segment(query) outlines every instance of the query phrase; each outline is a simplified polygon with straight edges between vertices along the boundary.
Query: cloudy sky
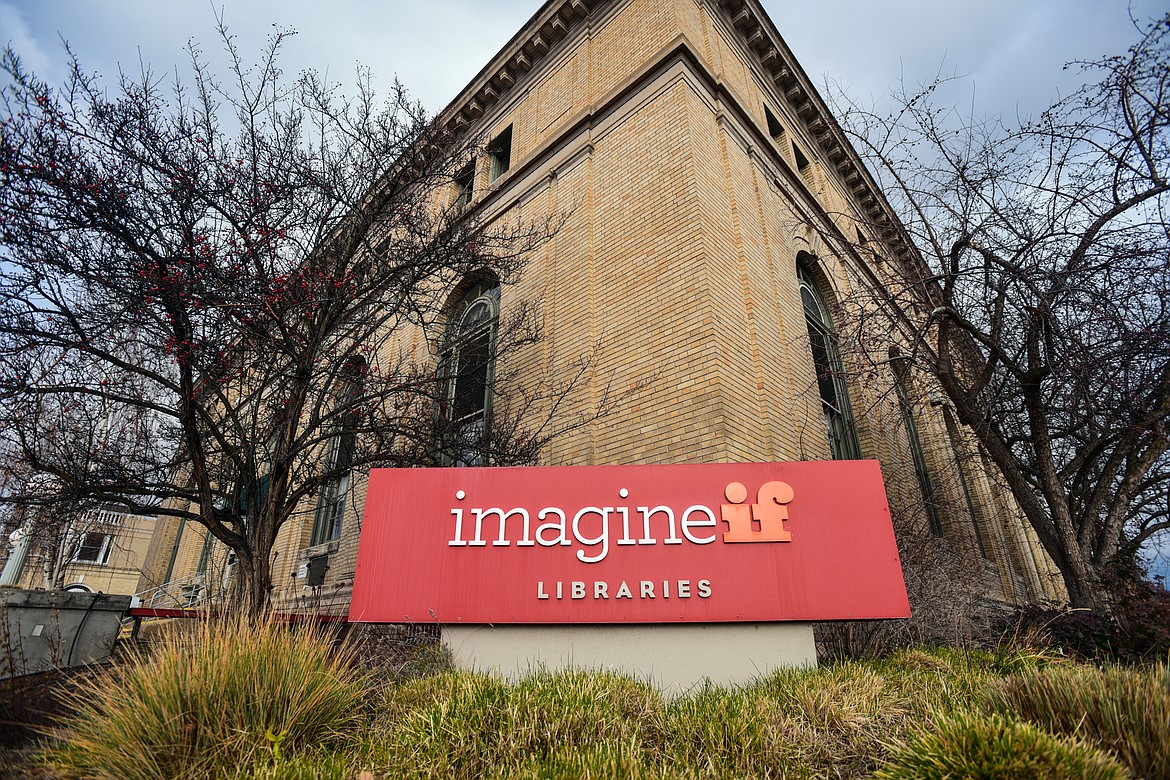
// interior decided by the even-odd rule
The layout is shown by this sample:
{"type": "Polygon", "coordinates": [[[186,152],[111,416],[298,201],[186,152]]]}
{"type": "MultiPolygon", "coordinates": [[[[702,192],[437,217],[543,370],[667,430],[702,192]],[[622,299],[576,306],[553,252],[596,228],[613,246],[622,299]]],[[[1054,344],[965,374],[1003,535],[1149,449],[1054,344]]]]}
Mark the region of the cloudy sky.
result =
{"type": "MultiPolygon", "coordinates": [[[[862,100],[880,96],[901,78],[914,85],[941,72],[966,76],[960,97],[980,114],[1033,113],[1076,85],[1076,74],[1062,69],[1064,62],[1123,51],[1136,36],[1128,14],[1144,19],[1170,11],[1170,0],[928,0],[763,0],[764,6],[806,70],[819,86],[828,79],[862,100]]],[[[396,75],[432,112],[443,108],[541,4],[540,0],[285,0],[280,2],[214,0],[246,52],[258,52],[275,23],[298,31],[282,59],[288,73],[312,67],[343,83],[351,83],[356,62],[370,67],[376,79],[385,85],[396,75]]],[[[68,40],[88,70],[113,75],[119,66],[134,73],[144,61],[160,72],[186,67],[184,48],[189,38],[201,43],[207,55],[218,56],[221,47],[214,34],[213,0],[0,0],[0,41],[6,39],[32,69],[54,83],[65,73],[61,41],[68,40]]]]}

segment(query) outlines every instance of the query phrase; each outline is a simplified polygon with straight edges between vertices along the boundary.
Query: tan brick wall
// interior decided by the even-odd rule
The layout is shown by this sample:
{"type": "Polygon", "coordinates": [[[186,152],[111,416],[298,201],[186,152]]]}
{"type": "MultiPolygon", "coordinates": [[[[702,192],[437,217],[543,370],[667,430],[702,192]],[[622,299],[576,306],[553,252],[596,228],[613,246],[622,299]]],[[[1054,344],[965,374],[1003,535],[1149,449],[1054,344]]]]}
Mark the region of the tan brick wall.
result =
{"type": "MultiPolygon", "coordinates": [[[[86,515],[78,524],[76,532],[91,532],[112,537],[106,562],[100,564],[72,561],[66,562],[62,572],[61,587],[79,587],[98,593],[126,595],[137,592],[141,571],[146,560],[156,523],[152,516],[116,515],[119,520],[112,522],[99,522],[86,515]]],[[[26,560],[19,582],[20,587],[37,589],[45,587],[44,556],[33,554],[26,560]]]]}

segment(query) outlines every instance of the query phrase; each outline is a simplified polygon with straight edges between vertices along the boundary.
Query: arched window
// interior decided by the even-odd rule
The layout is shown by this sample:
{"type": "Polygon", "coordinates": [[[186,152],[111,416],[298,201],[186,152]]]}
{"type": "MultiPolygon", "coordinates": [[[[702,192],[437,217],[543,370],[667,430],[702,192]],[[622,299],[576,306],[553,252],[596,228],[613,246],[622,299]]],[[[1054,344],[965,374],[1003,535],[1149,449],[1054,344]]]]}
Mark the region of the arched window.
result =
{"type": "Polygon", "coordinates": [[[844,380],[844,372],[836,344],[836,340],[827,308],[814,280],[803,265],[798,265],[797,271],[803,307],[809,338],[810,349],[814,363],[826,430],[833,459],[860,459],[860,449],[844,380]]]}
{"type": "Polygon", "coordinates": [[[491,408],[491,388],[494,372],[495,339],[501,289],[494,277],[487,277],[468,287],[451,309],[442,360],[444,381],[440,409],[443,437],[443,457],[455,466],[483,465],[482,445],[491,408]]]}

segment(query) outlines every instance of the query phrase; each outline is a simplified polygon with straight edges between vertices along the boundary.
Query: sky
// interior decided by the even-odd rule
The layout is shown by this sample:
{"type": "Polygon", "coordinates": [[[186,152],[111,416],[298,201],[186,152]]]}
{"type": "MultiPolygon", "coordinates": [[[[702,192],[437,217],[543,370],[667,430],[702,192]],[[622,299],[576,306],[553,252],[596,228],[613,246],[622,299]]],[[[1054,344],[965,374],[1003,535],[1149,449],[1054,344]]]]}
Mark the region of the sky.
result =
{"type": "MultiPolygon", "coordinates": [[[[368,66],[383,91],[396,76],[431,112],[442,110],[541,5],[541,0],[305,0],[247,0],[0,0],[0,40],[9,43],[28,67],[51,83],[61,82],[66,69],[61,40],[68,40],[87,70],[113,77],[119,68],[135,74],[143,61],[156,72],[186,72],[185,44],[192,39],[214,60],[223,49],[215,34],[215,8],[220,8],[245,53],[258,53],[275,24],[298,31],[281,59],[288,74],[312,67],[344,85],[352,84],[356,63],[368,66]]],[[[954,95],[981,115],[1034,114],[1077,85],[1078,73],[1062,69],[1066,62],[1123,51],[1137,36],[1129,17],[1147,19],[1170,11],[1170,0],[894,0],[763,0],[763,5],[807,73],[820,88],[827,80],[865,103],[883,95],[901,79],[914,86],[941,73],[963,77],[954,95]]]]}
{"type": "MultiPolygon", "coordinates": [[[[542,4],[542,0],[329,0],[247,0],[0,0],[0,38],[20,55],[27,67],[52,84],[62,82],[67,67],[61,41],[68,41],[86,69],[112,80],[120,69],[134,75],[144,62],[155,72],[189,74],[186,45],[195,41],[211,61],[222,60],[222,45],[215,34],[215,11],[218,7],[245,54],[258,54],[276,25],[298,31],[285,48],[282,63],[287,74],[313,68],[345,86],[353,84],[356,65],[367,66],[383,93],[396,77],[433,113],[443,109],[542,4]]],[[[957,76],[948,98],[976,116],[1002,116],[1008,121],[1034,115],[1079,85],[1081,72],[1064,64],[1122,52],[1139,37],[1130,18],[1145,20],[1170,12],[1170,0],[815,0],[763,0],[763,5],[801,65],[823,94],[826,82],[866,105],[879,100],[901,81],[912,87],[941,75],[957,76]]],[[[1170,575],[1170,552],[1159,563],[1170,575]]]]}

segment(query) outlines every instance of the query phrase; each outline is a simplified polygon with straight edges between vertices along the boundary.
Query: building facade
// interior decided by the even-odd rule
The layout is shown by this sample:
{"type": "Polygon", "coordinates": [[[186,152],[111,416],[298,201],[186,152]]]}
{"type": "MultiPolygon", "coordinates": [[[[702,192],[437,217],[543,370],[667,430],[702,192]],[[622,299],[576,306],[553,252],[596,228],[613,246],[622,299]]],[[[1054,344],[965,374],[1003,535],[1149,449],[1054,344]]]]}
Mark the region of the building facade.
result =
{"type": "Polygon", "coordinates": [[[139,589],[142,570],[154,536],[156,517],[148,515],[134,515],[112,510],[93,510],[84,513],[70,522],[45,529],[22,527],[11,535],[9,556],[5,564],[0,584],[29,589],[53,589],[123,595],[132,595],[139,589]]]}
{"type": "MultiPolygon", "coordinates": [[[[561,227],[531,255],[519,281],[501,286],[489,277],[470,279],[450,292],[447,345],[430,351],[419,334],[403,333],[402,346],[437,364],[480,351],[500,314],[522,303],[538,305],[543,338],[508,360],[511,383],[564,382],[590,356],[589,374],[561,401],[563,414],[592,421],[553,440],[539,458],[549,465],[734,462],[868,458],[881,460],[914,604],[916,583],[938,580],[938,558],[917,551],[934,548],[966,577],[960,588],[996,604],[1062,597],[1059,578],[1003,486],[928,380],[909,371],[897,321],[870,328],[869,293],[891,283],[895,268],[914,259],[883,196],[757,0],[549,0],[445,110],[442,119],[487,142],[483,152],[439,199],[501,221],[557,218],[561,227]],[[595,420],[594,411],[616,397],[612,410],[595,420]]],[[[277,543],[274,592],[282,605],[344,611],[352,582],[364,500],[364,475],[354,472],[283,528],[277,543]]],[[[199,527],[160,520],[141,588],[178,583],[192,600],[223,591],[232,563],[199,527]]],[[[487,360],[468,359],[451,387],[451,412],[459,430],[473,434],[509,395],[487,360]]]]}

